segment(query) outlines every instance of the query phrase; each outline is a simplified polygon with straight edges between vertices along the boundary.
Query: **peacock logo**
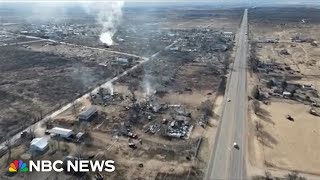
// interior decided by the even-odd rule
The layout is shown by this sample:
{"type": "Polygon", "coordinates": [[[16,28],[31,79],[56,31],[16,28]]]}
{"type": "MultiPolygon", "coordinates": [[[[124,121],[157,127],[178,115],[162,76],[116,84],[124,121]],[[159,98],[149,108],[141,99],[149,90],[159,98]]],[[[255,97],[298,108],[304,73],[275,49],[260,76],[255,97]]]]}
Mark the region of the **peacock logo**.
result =
{"type": "Polygon", "coordinates": [[[22,172],[28,172],[28,168],[26,164],[27,163],[25,163],[21,160],[14,160],[12,164],[11,162],[9,169],[9,172],[15,173],[19,171],[22,172]]]}

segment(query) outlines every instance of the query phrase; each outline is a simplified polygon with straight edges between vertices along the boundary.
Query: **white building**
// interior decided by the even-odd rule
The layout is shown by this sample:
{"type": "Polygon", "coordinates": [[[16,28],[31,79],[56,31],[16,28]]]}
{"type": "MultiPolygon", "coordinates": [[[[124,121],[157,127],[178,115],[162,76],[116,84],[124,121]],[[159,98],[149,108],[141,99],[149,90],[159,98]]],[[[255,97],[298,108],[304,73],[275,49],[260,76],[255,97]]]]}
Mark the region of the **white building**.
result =
{"type": "Polygon", "coordinates": [[[287,91],[284,91],[282,95],[285,97],[291,96],[291,93],[287,91]]]}
{"type": "Polygon", "coordinates": [[[49,131],[51,135],[55,135],[65,138],[69,138],[72,134],[73,136],[73,132],[72,130],[58,127],[55,127],[50,130],[49,131]]]}
{"type": "Polygon", "coordinates": [[[233,40],[235,37],[234,33],[232,32],[222,32],[223,37],[228,38],[233,40]]]}
{"type": "Polygon", "coordinates": [[[41,152],[46,150],[48,147],[48,140],[46,138],[42,137],[43,138],[35,138],[31,141],[30,146],[30,150],[34,152],[35,151],[41,152]]]}
{"type": "Polygon", "coordinates": [[[302,85],[302,88],[307,90],[311,90],[315,89],[313,85],[312,84],[310,85],[302,85]]]}

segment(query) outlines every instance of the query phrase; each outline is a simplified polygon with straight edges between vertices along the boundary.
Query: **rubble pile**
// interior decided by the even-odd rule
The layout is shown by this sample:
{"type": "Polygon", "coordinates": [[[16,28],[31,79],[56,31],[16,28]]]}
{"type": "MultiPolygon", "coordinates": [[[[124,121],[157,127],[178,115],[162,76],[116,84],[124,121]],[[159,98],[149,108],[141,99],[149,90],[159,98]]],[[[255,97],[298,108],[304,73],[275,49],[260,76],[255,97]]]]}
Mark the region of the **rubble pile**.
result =
{"type": "Polygon", "coordinates": [[[116,102],[122,101],[124,100],[124,96],[123,98],[122,94],[115,92],[112,90],[101,87],[98,92],[94,93],[91,93],[90,96],[91,103],[94,105],[100,105],[107,106],[109,104],[116,102]]]}

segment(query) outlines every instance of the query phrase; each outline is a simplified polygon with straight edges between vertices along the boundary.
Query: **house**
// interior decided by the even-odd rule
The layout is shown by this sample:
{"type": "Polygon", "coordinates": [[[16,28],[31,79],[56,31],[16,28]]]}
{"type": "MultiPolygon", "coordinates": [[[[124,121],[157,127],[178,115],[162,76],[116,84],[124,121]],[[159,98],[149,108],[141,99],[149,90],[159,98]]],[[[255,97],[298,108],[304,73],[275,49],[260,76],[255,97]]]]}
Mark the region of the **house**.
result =
{"type": "Polygon", "coordinates": [[[230,38],[228,39],[234,40],[235,36],[233,32],[222,32],[222,36],[225,38],[230,38]]]}
{"type": "Polygon", "coordinates": [[[129,60],[126,58],[118,58],[120,57],[116,58],[116,60],[112,61],[112,64],[115,65],[128,65],[129,64],[129,60]]]}
{"type": "Polygon", "coordinates": [[[178,47],[172,47],[168,49],[171,51],[179,51],[180,48],[178,47]]]}
{"type": "Polygon", "coordinates": [[[91,106],[87,108],[81,112],[78,116],[80,121],[90,121],[97,115],[97,111],[98,112],[96,107],[95,106],[91,106]]]}
{"type": "Polygon", "coordinates": [[[184,121],[179,121],[173,120],[175,121],[172,121],[169,125],[166,130],[166,134],[168,137],[181,138],[186,136],[189,128],[190,127],[189,123],[188,123],[184,121]]]}
{"type": "Polygon", "coordinates": [[[30,146],[30,150],[33,152],[41,152],[45,151],[48,147],[48,140],[46,138],[42,137],[43,138],[35,138],[31,141],[30,146]]]}
{"type": "Polygon", "coordinates": [[[72,130],[58,127],[55,127],[50,130],[49,131],[51,135],[55,135],[63,138],[69,138],[74,134],[72,130]]]}
{"type": "Polygon", "coordinates": [[[25,35],[29,33],[28,31],[20,31],[20,33],[25,35]]]}

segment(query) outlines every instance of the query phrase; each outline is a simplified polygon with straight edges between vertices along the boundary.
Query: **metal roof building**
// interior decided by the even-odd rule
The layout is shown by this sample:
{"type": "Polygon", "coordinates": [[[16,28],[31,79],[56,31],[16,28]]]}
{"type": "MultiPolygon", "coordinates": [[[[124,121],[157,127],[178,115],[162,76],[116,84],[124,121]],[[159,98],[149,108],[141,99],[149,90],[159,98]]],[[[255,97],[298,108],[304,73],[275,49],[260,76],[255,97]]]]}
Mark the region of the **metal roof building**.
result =
{"type": "Polygon", "coordinates": [[[97,112],[97,108],[95,106],[91,106],[87,108],[80,113],[79,116],[78,115],[80,121],[90,121],[92,118],[97,112]]]}
{"type": "Polygon", "coordinates": [[[43,138],[35,138],[31,141],[30,146],[30,150],[33,151],[40,151],[38,152],[45,151],[48,147],[48,140],[46,138],[42,137],[43,138]]]}
{"type": "Polygon", "coordinates": [[[52,128],[49,132],[51,133],[49,134],[56,135],[57,135],[64,138],[69,138],[73,133],[73,131],[72,130],[58,127],[56,127],[52,128]]]}

